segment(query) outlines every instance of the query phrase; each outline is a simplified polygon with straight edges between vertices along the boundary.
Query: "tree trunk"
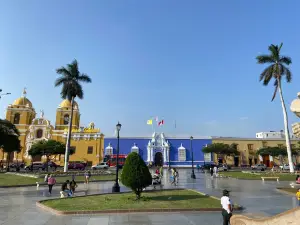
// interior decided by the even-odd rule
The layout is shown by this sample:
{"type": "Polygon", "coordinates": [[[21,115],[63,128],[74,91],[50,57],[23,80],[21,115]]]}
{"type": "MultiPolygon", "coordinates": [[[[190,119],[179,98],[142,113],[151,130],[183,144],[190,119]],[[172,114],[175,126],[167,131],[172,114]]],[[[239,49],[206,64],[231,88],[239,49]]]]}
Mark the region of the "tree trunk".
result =
{"type": "Polygon", "coordinates": [[[10,152],[7,152],[7,166],[6,171],[9,172],[10,170],[9,165],[10,167],[10,152]]]}
{"type": "Polygon", "coordinates": [[[64,163],[64,172],[67,172],[68,170],[69,154],[71,138],[72,127],[73,113],[74,97],[72,97],[71,104],[71,114],[69,122],[68,130],[68,134],[66,144],[65,156],[64,163]]]}
{"type": "Polygon", "coordinates": [[[281,102],[282,106],[283,113],[284,123],[285,134],[286,144],[288,159],[290,170],[291,173],[294,173],[294,167],[292,159],[291,146],[289,131],[288,122],[288,118],[285,104],[282,92],[281,83],[280,79],[277,78],[278,84],[278,88],[281,102]]]}

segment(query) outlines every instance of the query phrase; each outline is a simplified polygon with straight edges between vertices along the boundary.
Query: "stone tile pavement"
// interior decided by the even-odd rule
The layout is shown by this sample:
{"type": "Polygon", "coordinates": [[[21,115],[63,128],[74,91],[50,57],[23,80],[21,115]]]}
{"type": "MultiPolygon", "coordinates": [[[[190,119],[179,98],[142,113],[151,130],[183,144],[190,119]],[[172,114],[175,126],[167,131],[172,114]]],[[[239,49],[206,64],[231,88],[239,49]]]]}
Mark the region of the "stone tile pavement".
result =
{"type": "MultiPolygon", "coordinates": [[[[174,213],[152,214],[125,214],[107,215],[65,216],[57,216],[36,207],[35,202],[39,200],[46,199],[59,196],[60,187],[56,186],[53,190],[52,197],[48,195],[46,187],[40,187],[38,191],[35,187],[0,189],[0,224],[3,225],[71,225],[92,225],[96,224],[105,225],[191,225],[215,225],[222,224],[221,214],[216,212],[174,213]]],[[[278,184],[272,181],[265,182],[230,179],[213,179],[209,176],[201,173],[196,173],[197,180],[190,180],[190,170],[186,169],[179,171],[180,177],[178,187],[195,189],[216,196],[221,196],[221,191],[225,188],[231,190],[231,197],[233,201],[246,207],[246,210],[241,213],[255,217],[260,217],[274,215],[297,206],[296,199],[292,196],[285,195],[275,190],[275,186],[283,186],[288,184],[288,182],[281,182],[278,184]]],[[[90,183],[88,187],[83,184],[79,184],[78,191],[78,195],[92,194],[97,193],[107,193],[111,192],[112,182],[105,182],[101,183],[90,183]]],[[[168,181],[168,176],[165,176],[164,187],[169,188],[171,187],[168,181]]],[[[128,190],[121,186],[121,190],[128,190]]]]}

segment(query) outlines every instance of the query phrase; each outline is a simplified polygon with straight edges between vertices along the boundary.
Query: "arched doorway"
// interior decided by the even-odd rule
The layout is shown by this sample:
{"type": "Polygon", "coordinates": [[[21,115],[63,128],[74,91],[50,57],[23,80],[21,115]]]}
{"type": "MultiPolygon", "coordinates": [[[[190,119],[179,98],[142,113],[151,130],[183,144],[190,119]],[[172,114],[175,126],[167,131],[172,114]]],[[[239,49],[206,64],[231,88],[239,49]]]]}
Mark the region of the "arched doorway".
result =
{"type": "Polygon", "coordinates": [[[154,164],[156,166],[163,166],[163,156],[161,152],[157,152],[155,155],[154,164]]]}

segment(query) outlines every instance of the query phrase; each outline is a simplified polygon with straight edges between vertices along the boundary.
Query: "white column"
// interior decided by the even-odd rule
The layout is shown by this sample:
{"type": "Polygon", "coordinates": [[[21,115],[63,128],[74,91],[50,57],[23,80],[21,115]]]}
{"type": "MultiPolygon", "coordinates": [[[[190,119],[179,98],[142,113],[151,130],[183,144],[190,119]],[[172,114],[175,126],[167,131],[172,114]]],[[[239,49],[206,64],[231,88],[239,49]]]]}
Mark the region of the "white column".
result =
{"type": "Polygon", "coordinates": [[[269,155],[270,162],[273,162],[273,156],[269,155]]]}
{"type": "Polygon", "coordinates": [[[166,148],[163,148],[163,158],[164,164],[167,160],[166,153],[166,148]]]}
{"type": "Polygon", "coordinates": [[[154,162],[154,150],[155,149],[151,148],[151,161],[154,162]]]}
{"type": "Polygon", "coordinates": [[[151,158],[151,154],[150,156],[151,152],[149,151],[151,151],[150,147],[147,147],[147,162],[148,162],[152,161],[150,160],[151,158]]]}
{"type": "Polygon", "coordinates": [[[169,162],[169,156],[170,158],[169,152],[170,154],[170,149],[168,147],[166,150],[167,155],[166,160],[166,162],[169,162]]]}

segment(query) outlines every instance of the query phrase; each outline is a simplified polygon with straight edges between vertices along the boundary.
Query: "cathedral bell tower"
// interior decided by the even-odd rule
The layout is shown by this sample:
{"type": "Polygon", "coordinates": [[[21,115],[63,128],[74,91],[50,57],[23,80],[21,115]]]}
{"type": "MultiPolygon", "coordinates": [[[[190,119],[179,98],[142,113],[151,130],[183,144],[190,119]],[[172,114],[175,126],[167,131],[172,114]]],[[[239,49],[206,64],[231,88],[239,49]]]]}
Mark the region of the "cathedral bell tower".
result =
{"type": "Polygon", "coordinates": [[[26,88],[24,88],[23,92],[21,97],[15,100],[12,104],[7,107],[6,114],[6,120],[10,121],[12,123],[18,128],[20,132],[27,129],[36,115],[36,113],[31,102],[26,96],[27,95],[26,88]]]}
{"type": "MultiPolygon", "coordinates": [[[[61,102],[56,111],[56,117],[55,130],[63,130],[68,128],[69,121],[71,116],[71,103],[70,101],[66,99],[61,102]]],[[[73,129],[79,129],[80,119],[80,115],[79,108],[77,102],[74,101],[72,128],[73,129]]]]}
{"type": "Polygon", "coordinates": [[[10,153],[12,154],[10,158],[12,161],[18,160],[22,161],[22,155],[23,155],[26,148],[26,142],[25,138],[29,127],[36,115],[36,113],[31,102],[26,96],[27,95],[26,88],[24,88],[23,92],[21,97],[17,99],[11,104],[7,107],[6,114],[6,120],[10,121],[12,123],[16,126],[20,133],[19,140],[20,138],[20,143],[22,148],[21,150],[21,154],[17,154],[14,152],[10,153]]]}

